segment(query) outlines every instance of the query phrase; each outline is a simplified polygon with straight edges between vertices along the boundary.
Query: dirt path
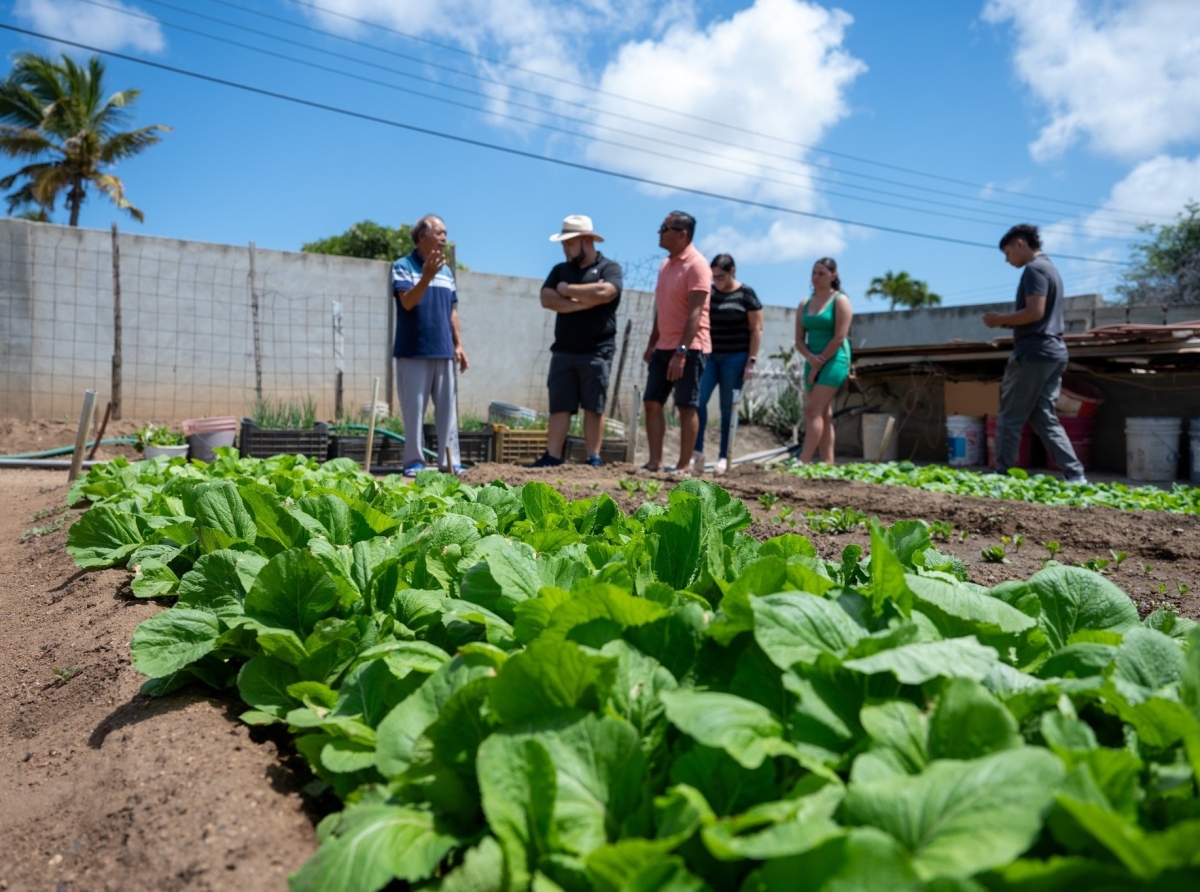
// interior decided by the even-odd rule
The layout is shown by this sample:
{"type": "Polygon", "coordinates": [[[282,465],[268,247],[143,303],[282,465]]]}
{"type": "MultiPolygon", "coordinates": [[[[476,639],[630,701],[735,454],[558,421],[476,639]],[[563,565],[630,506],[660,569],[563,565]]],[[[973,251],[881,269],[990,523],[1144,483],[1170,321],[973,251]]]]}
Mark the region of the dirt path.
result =
{"type": "MultiPolygon", "coordinates": [[[[137,624],[163,606],[133,599],[123,569],[81,574],[64,551],[65,529],[21,542],[23,531],[53,522],[33,515],[60,506],[66,491],[62,472],[4,471],[0,478],[0,714],[0,892],[133,890],[278,890],[314,849],[314,815],[301,791],[309,776],[279,738],[251,731],[236,720],[240,708],[233,698],[211,697],[195,689],[152,702],[137,695],[141,680],[129,663],[129,641],[137,624]]],[[[938,547],[965,560],[974,581],[986,584],[1033,574],[1047,551],[1040,544],[1054,539],[1063,545],[1059,560],[1080,561],[1125,550],[1130,556],[1110,577],[1132,596],[1143,614],[1157,606],[1170,606],[1193,618],[1200,618],[1200,518],[1096,509],[1051,508],[836,481],[808,481],[756,468],[739,468],[717,481],[746,503],[756,519],[751,531],[758,539],[793,531],[809,535],[823,556],[834,558],[847,543],[868,544],[866,532],[812,533],[802,517],[807,510],[853,507],[888,522],[910,518],[949,521],[957,532],[938,547]],[[1021,533],[1027,542],[1006,566],[984,562],[979,550],[1021,533]],[[782,506],[793,508],[795,527],[777,520],[782,506]],[[758,498],[765,494],[779,497],[769,512],[758,498]]],[[[470,482],[543,480],[574,499],[605,491],[630,511],[649,496],[643,490],[631,499],[618,481],[658,479],[623,464],[600,469],[572,465],[540,471],[491,464],[468,472],[470,482]]],[[[655,498],[664,502],[670,483],[663,483],[655,498]]]]}
{"type": "Polygon", "coordinates": [[[142,680],[129,664],[129,642],[136,624],[162,608],[131,597],[123,569],[80,574],[64,550],[65,530],[22,543],[22,531],[52,520],[30,521],[34,513],[63,504],[65,474],[60,472],[0,471],[0,491],[5,509],[0,515],[0,684],[0,889],[10,892],[98,892],[102,890],[284,890],[287,872],[295,870],[315,849],[314,827],[300,792],[306,774],[282,755],[277,745],[238,722],[235,701],[184,692],[155,702],[137,695],[142,680]]]}

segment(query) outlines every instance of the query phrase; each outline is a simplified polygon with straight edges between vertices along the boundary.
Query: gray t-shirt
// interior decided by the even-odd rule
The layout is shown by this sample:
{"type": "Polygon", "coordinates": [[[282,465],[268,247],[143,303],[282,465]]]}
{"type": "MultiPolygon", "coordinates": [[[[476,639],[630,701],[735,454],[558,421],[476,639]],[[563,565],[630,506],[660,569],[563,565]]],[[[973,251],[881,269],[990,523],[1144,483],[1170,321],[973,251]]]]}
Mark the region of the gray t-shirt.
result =
{"type": "Polygon", "coordinates": [[[1064,330],[1063,303],[1063,286],[1061,277],[1050,259],[1045,254],[1039,254],[1025,266],[1016,295],[1016,310],[1025,310],[1027,296],[1046,295],[1045,312],[1041,320],[1032,324],[1014,327],[1013,357],[1044,361],[1067,361],[1068,355],[1063,339],[1064,330]]]}

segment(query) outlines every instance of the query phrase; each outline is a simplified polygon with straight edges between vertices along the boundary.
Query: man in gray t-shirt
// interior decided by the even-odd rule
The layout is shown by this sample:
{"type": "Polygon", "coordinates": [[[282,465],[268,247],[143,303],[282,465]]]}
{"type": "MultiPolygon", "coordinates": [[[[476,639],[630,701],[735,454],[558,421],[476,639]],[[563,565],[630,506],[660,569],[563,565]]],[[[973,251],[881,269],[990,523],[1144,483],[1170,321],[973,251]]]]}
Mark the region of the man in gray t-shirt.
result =
{"type": "Polygon", "coordinates": [[[1020,224],[1011,228],[1000,241],[1000,247],[1011,266],[1024,269],[1017,293],[1015,312],[1006,314],[991,312],[984,314],[983,321],[990,328],[1013,327],[1014,346],[1002,380],[995,441],[996,471],[1004,474],[1016,461],[1022,427],[1028,422],[1070,482],[1086,483],[1084,471],[1057,416],[1055,408],[1068,358],[1064,341],[1063,288],[1061,277],[1049,258],[1041,252],[1041,242],[1037,228],[1028,224],[1020,224]]]}

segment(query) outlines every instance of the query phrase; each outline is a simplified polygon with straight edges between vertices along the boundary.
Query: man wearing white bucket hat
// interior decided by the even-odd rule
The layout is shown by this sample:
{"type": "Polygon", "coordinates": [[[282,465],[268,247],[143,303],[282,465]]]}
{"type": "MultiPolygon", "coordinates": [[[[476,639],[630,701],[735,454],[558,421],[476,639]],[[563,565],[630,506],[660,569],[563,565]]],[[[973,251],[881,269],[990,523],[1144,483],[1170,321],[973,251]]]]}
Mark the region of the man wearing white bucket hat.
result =
{"type": "Polygon", "coordinates": [[[1008,327],[1013,329],[1013,349],[1002,380],[995,438],[995,470],[1004,474],[1017,460],[1021,431],[1026,421],[1042,441],[1048,453],[1065,473],[1067,482],[1086,483],[1085,470],[1057,416],[1056,405],[1068,359],[1064,341],[1063,286],[1061,276],[1049,258],[1041,252],[1041,241],[1037,226],[1018,223],[1001,238],[1000,247],[1010,265],[1024,269],[1017,292],[1015,312],[1004,314],[993,312],[985,313],[982,320],[989,328],[1008,327]]]}
{"type": "Polygon", "coordinates": [[[560,243],[566,259],[552,269],[541,290],[541,305],[557,314],[548,381],[550,417],[546,452],[532,467],[553,467],[562,463],[562,453],[572,417],[582,406],[587,463],[599,467],[602,463],[600,452],[610,370],[615,349],[616,315],[623,283],[621,266],[601,254],[594,246],[605,239],[595,232],[590,216],[572,215],[565,218],[560,232],[550,236],[550,241],[560,243]]]}

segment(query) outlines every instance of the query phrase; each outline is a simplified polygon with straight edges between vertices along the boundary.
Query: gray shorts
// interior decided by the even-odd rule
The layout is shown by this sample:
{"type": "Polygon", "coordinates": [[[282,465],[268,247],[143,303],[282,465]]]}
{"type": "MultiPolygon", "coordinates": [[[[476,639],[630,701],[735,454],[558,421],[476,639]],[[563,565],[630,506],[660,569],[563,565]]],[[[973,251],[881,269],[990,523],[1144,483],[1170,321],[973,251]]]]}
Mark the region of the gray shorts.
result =
{"type": "Polygon", "coordinates": [[[603,414],[606,406],[608,386],[613,354],[609,349],[598,354],[578,354],[552,353],[548,377],[549,409],[552,414],[565,412],[576,414],[581,406],[586,411],[603,414]]]}

